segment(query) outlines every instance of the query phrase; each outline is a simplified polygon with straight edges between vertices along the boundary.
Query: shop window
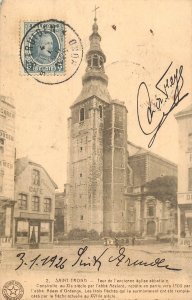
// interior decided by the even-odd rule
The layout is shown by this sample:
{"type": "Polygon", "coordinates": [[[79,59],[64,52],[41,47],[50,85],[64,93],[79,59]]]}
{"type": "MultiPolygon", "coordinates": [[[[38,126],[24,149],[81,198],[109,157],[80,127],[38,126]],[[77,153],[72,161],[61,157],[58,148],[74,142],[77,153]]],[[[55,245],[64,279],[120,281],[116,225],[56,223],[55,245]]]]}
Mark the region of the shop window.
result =
{"type": "Polygon", "coordinates": [[[80,111],[80,122],[83,122],[85,118],[85,112],[84,108],[81,108],[80,111]]]}
{"type": "Polygon", "coordinates": [[[103,110],[101,105],[99,105],[99,115],[101,119],[103,116],[103,110]]]}
{"type": "Polygon", "coordinates": [[[40,185],[40,171],[35,169],[33,169],[32,172],[32,184],[35,185],[40,185]]]}
{"type": "Polygon", "coordinates": [[[188,190],[191,191],[192,191],[192,168],[189,168],[188,171],[188,190]]]}
{"type": "Polygon", "coordinates": [[[39,197],[37,196],[33,196],[32,199],[32,210],[35,211],[39,211],[40,201],[39,197]]]}
{"type": "Polygon", "coordinates": [[[40,241],[43,242],[49,242],[51,237],[51,232],[50,223],[48,222],[41,222],[40,227],[40,241]]]}
{"type": "Polygon", "coordinates": [[[27,202],[28,198],[26,194],[19,194],[18,199],[18,208],[24,210],[28,209],[27,208],[27,202]]]}
{"type": "Polygon", "coordinates": [[[44,212],[51,212],[51,199],[49,198],[45,198],[44,201],[44,212]]]}
{"type": "Polygon", "coordinates": [[[28,242],[29,226],[28,221],[22,221],[22,220],[17,222],[17,226],[16,239],[17,243],[26,243],[28,242]]]}

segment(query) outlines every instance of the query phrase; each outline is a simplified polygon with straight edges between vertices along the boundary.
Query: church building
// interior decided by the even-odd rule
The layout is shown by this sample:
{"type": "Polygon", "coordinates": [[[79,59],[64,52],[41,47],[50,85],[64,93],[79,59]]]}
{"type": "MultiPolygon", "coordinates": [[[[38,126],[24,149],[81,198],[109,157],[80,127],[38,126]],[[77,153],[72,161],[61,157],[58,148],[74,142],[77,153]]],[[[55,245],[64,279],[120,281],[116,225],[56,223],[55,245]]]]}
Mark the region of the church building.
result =
{"type": "MultiPolygon", "coordinates": [[[[69,232],[72,229],[77,228],[89,230],[94,229],[99,233],[111,231],[116,232],[126,232],[132,230],[136,230],[140,232],[141,229],[146,232],[145,224],[139,220],[145,216],[140,216],[141,206],[141,195],[134,191],[134,180],[136,180],[133,171],[138,172],[138,163],[135,164],[134,157],[130,158],[129,149],[135,148],[127,142],[127,109],[124,102],[112,99],[107,88],[108,84],[108,78],[105,72],[106,57],[100,46],[101,38],[98,32],[97,20],[95,17],[92,29],[92,33],[89,38],[90,42],[90,47],[86,55],[86,60],[87,66],[82,81],[82,89],[79,95],[71,106],[71,116],[68,120],[68,139],[69,149],[66,191],[65,200],[67,208],[65,232],[69,232]]],[[[168,174],[176,174],[176,166],[172,163],[167,163],[168,174]]],[[[158,160],[159,166],[163,163],[163,159],[158,160]]],[[[153,228],[153,234],[157,234],[157,230],[153,228]]],[[[155,167],[161,172],[156,163],[155,167]]],[[[137,162],[142,158],[139,155],[137,162]]],[[[139,150],[137,146],[136,150],[133,154],[139,150]]],[[[155,173],[157,177],[161,175],[155,173]]],[[[146,161],[143,166],[146,167],[146,161]]]]}

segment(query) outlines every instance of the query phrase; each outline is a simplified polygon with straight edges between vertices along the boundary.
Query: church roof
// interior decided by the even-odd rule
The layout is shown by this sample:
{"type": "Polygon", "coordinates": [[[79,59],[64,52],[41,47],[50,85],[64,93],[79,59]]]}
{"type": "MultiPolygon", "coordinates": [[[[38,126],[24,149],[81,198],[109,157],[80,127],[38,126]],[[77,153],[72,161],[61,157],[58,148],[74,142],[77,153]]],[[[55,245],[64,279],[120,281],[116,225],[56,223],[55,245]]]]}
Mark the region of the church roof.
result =
{"type": "Polygon", "coordinates": [[[176,114],[175,113],[175,117],[176,119],[182,117],[190,115],[192,115],[192,104],[190,104],[190,105],[176,114]]]}
{"type": "Polygon", "coordinates": [[[91,79],[93,80],[90,80],[84,84],[82,90],[80,94],[77,98],[73,104],[74,105],[83,101],[93,96],[95,96],[108,103],[111,101],[111,97],[106,86],[107,85],[101,84],[100,80],[95,79],[91,79]]]}
{"type": "Polygon", "coordinates": [[[155,153],[144,148],[134,144],[135,143],[133,143],[129,141],[127,142],[128,146],[128,150],[129,154],[130,157],[142,155],[147,154],[145,155],[150,155],[157,158],[158,159],[166,162],[176,167],[178,167],[176,166],[178,165],[173,162],[155,153]]]}

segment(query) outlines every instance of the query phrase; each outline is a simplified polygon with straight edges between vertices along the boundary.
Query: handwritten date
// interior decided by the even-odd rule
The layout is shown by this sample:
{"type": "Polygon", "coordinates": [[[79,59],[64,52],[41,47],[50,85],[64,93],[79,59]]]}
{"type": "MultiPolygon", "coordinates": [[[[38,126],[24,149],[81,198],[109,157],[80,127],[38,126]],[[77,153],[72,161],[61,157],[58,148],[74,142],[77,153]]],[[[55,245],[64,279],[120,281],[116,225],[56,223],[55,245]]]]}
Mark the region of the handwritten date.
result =
{"type": "Polygon", "coordinates": [[[103,263],[107,263],[115,265],[117,267],[121,266],[132,267],[140,266],[145,267],[152,267],[163,268],[170,271],[180,271],[183,269],[169,266],[165,261],[165,259],[157,257],[157,258],[151,261],[145,261],[139,258],[135,260],[130,257],[126,254],[126,247],[121,247],[115,255],[110,255],[110,249],[106,248],[98,255],[90,255],[90,250],[88,246],[80,247],[78,250],[74,260],[71,262],[69,262],[68,258],[60,257],[58,255],[43,257],[40,253],[34,258],[28,261],[26,257],[26,253],[24,252],[18,253],[16,257],[20,259],[19,264],[15,270],[17,270],[24,266],[30,269],[37,267],[43,267],[46,265],[50,268],[55,268],[61,270],[65,268],[67,263],[68,263],[70,267],[90,268],[90,267],[94,268],[98,271],[100,270],[103,263]]]}

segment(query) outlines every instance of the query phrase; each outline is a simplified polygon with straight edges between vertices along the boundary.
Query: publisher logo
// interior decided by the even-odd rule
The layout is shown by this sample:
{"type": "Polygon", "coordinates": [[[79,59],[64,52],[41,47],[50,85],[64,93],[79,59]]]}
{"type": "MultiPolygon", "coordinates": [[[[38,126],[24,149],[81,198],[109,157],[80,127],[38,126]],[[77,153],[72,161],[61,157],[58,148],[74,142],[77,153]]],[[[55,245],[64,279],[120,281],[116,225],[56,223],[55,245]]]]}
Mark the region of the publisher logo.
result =
{"type": "Polygon", "coordinates": [[[13,281],[9,281],[3,286],[2,293],[3,295],[6,300],[19,300],[23,297],[24,293],[24,291],[23,287],[19,282],[12,280],[13,281]]]}

